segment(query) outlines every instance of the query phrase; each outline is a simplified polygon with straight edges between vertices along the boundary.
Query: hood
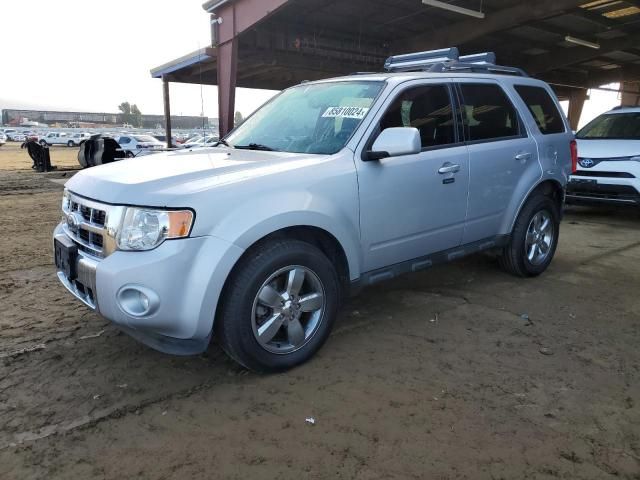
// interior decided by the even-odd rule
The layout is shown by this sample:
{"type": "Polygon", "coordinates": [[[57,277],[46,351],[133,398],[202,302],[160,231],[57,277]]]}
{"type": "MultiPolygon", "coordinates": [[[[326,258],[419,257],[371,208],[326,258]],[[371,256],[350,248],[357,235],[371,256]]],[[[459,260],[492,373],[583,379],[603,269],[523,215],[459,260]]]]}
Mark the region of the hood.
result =
{"type": "Polygon", "coordinates": [[[640,140],[599,139],[595,140],[578,139],[578,154],[580,158],[591,158],[595,159],[640,156],[640,140]]]}
{"type": "Polygon", "coordinates": [[[187,207],[183,199],[188,195],[237,183],[246,182],[270,175],[296,170],[320,163],[325,160],[326,156],[317,155],[241,150],[213,147],[215,148],[202,148],[195,151],[175,151],[124,160],[80,171],[65,184],[66,188],[79,195],[99,201],[116,204],[143,205],[161,207],[187,207]]]}

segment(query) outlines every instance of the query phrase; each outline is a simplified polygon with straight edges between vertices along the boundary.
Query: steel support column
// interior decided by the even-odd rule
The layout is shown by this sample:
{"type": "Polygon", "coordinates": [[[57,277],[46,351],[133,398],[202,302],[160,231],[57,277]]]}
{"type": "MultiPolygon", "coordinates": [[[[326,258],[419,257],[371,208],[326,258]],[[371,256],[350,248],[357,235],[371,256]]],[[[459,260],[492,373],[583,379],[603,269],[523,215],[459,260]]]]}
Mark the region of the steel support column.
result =
{"type": "Polygon", "coordinates": [[[172,126],[171,122],[170,101],[170,97],[169,80],[165,77],[163,77],[163,89],[164,111],[165,128],[166,142],[168,148],[172,148],[172,126]]]}
{"type": "Polygon", "coordinates": [[[577,130],[580,120],[585,102],[587,98],[587,89],[573,89],[569,95],[569,112],[568,117],[572,130],[577,130]]]}
{"type": "Polygon", "coordinates": [[[218,95],[219,117],[219,134],[221,138],[233,129],[234,124],[235,102],[238,54],[237,49],[237,37],[217,47],[217,71],[218,95]]]}
{"type": "Polygon", "coordinates": [[[621,88],[622,92],[621,105],[626,106],[640,106],[640,82],[621,82],[621,88]]]}

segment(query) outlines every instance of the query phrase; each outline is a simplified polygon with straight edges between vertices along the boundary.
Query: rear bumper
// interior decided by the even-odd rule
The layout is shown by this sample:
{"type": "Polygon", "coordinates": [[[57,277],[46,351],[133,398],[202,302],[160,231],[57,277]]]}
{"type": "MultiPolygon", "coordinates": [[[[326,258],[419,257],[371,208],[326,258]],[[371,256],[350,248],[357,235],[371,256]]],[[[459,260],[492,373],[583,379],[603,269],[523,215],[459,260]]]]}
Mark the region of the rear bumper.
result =
{"type": "Polygon", "coordinates": [[[566,202],[570,204],[606,204],[629,205],[640,206],[640,182],[636,180],[637,186],[630,181],[619,179],[613,181],[609,178],[592,178],[595,182],[583,182],[570,181],[567,186],[566,198],[566,202]]]}

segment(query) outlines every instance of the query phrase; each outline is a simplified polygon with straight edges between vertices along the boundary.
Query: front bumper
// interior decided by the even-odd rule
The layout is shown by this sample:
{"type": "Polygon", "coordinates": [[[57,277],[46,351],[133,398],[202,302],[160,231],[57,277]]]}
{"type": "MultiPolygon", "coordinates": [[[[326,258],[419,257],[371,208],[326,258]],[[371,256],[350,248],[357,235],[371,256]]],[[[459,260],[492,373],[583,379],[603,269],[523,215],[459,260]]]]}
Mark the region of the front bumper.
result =
{"type": "Polygon", "coordinates": [[[640,179],[619,179],[600,177],[581,178],[571,177],[567,187],[566,198],[566,202],[570,204],[602,204],[633,205],[640,206],[640,179]]]}
{"type": "MultiPolygon", "coordinates": [[[[77,278],[70,282],[62,271],[58,271],[57,275],[62,284],[79,300],[135,338],[155,349],[172,354],[198,354],[206,349],[210,340],[218,300],[227,277],[233,266],[243,253],[243,249],[216,237],[207,236],[167,241],[154,250],[142,252],[117,251],[100,260],[79,250],[76,264],[77,278]],[[142,315],[133,314],[124,300],[123,291],[146,291],[154,301],[154,308],[142,315]]],[[[61,225],[54,230],[54,237],[65,234],[61,225]]]]}

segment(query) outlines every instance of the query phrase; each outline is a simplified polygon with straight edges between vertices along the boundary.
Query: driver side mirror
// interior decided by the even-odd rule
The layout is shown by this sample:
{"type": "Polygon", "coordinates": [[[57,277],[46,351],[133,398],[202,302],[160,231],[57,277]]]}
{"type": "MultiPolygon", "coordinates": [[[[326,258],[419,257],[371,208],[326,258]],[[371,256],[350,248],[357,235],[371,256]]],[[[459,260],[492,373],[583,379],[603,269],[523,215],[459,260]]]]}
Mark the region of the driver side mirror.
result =
{"type": "Polygon", "coordinates": [[[385,129],[381,132],[375,141],[370,151],[367,152],[367,160],[371,161],[391,157],[406,155],[416,154],[421,152],[421,139],[418,129],[411,127],[394,127],[385,129]]]}

